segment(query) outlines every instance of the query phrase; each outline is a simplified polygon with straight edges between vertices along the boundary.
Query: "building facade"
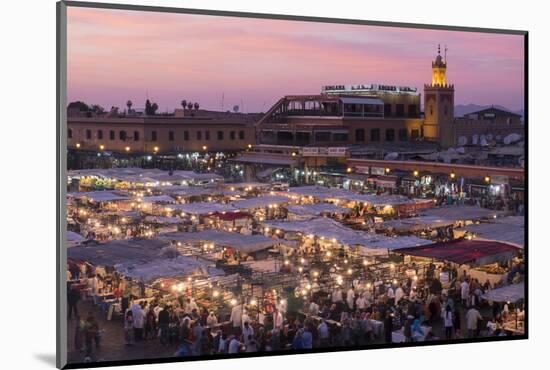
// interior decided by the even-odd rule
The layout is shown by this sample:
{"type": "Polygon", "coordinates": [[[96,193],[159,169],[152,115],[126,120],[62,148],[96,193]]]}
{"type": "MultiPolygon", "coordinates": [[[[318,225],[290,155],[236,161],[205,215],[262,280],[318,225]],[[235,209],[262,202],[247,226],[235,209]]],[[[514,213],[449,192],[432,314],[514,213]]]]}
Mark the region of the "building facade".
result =
{"type": "Polygon", "coordinates": [[[68,117],[68,147],[74,149],[138,153],[166,153],[212,151],[241,151],[253,144],[255,139],[253,122],[245,117],[238,118],[230,115],[226,117],[213,117],[142,116],[138,117],[125,116],[77,117],[68,117]]]}

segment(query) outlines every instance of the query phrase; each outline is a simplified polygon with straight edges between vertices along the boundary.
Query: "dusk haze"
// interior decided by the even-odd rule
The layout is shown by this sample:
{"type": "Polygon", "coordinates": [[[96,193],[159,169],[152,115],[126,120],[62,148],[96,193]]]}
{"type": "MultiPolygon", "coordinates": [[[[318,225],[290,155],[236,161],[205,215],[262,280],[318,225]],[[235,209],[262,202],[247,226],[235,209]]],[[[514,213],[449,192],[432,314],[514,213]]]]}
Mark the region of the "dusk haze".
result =
{"type": "Polygon", "coordinates": [[[500,105],[514,111],[523,110],[524,72],[523,37],[515,35],[310,22],[180,14],[153,13],[140,11],[76,8],[69,8],[68,14],[68,101],[80,100],[106,107],[117,106],[123,108],[129,98],[142,109],[147,96],[158,103],[160,111],[173,111],[183,98],[200,102],[205,109],[221,110],[223,97],[225,110],[242,103],[245,112],[264,112],[284,94],[318,94],[322,85],[369,83],[403,85],[421,88],[430,76],[429,62],[439,45],[448,47],[447,58],[449,66],[448,79],[457,86],[455,104],[500,105]]]}

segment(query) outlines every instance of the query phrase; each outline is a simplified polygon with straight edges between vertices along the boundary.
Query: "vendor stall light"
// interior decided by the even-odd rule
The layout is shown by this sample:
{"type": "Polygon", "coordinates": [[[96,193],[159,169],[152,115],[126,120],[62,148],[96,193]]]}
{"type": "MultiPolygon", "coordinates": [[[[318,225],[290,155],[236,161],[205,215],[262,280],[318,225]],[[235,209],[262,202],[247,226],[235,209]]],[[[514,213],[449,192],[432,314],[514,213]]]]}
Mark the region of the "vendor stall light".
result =
{"type": "Polygon", "coordinates": [[[292,152],[292,155],[293,157],[297,155],[296,154],[295,152],[292,152]]]}
{"type": "Polygon", "coordinates": [[[371,283],[367,283],[366,286],[367,288],[371,288],[372,284],[371,286],[371,283]]]}
{"type": "Polygon", "coordinates": [[[233,187],[230,188],[231,191],[235,191],[235,188],[233,187]]]}
{"type": "Polygon", "coordinates": [[[393,281],[394,286],[395,285],[397,284],[397,280],[395,278],[393,281]]]}
{"type": "Polygon", "coordinates": [[[300,262],[303,264],[305,264],[305,259],[303,258],[301,258],[300,262]]]}
{"type": "Polygon", "coordinates": [[[153,150],[155,153],[159,151],[159,147],[157,146],[156,145],[153,149],[153,150]]]}
{"type": "Polygon", "coordinates": [[[336,238],[333,238],[332,241],[334,243],[338,242],[337,241],[336,238]]]}
{"type": "Polygon", "coordinates": [[[453,179],[456,177],[455,173],[450,173],[450,178],[453,179]]]}
{"type": "Polygon", "coordinates": [[[276,231],[275,229],[275,233],[278,234],[281,232],[278,228],[276,231]]]}
{"type": "Polygon", "coordinates": [[[252,148],[252,144],[248,144],[247,146],[249,150],[250,149],[252,148]]]}
{"type": "Polygon", "coordinates": [[[344,263],[347,264],[348,262],[347,258],[346,260],[345,258],[344,263]]]}
{"type": "Polygon", "coordinates": [[[129,152],[131,148],[128,146],[126,146],[125,149],[126,152],[129,152]]]}
{"type": "Polygon", "coordinates": [[[99,149],[102,150],[106,149],[105,148],[105,146],[103,145],[99,145],[99,149]]]}
{"type": "Polygon", "coordinates": [[[329,250],[326,254],[327,257],[331,257],[332,254],[329,250]]]}
{"type": "Polygon", "coordinates": [[[177,290],[177,286],[175,285],[173,285],[172,288],[173,291],[177,290]]]}
{"type": "Polygon", "coordinates": [[[257,303],[258,302],[254,299],[253,298],[250,302],[250,305],[255,306],[257,303]]]}
{"type": "Polygon", "coordinates": [[[306,295],[307,293],[308,292],[304,289],[301,291],[302,295],[306,295]]]}
{"type": "Polygon", "coordinates": [[[414,281],[417,281],[418,280],[418,276],[415,275],[413,278],[414,281]]]}
{"type": "Polygon", "coordinates": [[[76,143],[75,147],[76,145],[76,148],[80,148],[81,146],[81,144],[80,143],[76,143]]]}
{"type": "Polygon", "coordinates": [[[347,173],[351,173],[353,169],[350,167],[347,168],[347,173]]]}
{"type": "Polygon", "coordinates": [[[390,172],[390,168],[385,168],[385,172],[388,173],[390,172]]]}
{"type": "Polygon", "coordinates": [[[303,268],[301,267],[299,267],[298,270],[300,273],[303,272],[303,268]]]}
{"type": "Polygon", "coordinates": [[[368,264],[367,260],[363,260],[362,264],[365,266],[369,265],[368,264]]]}
{"type": "Polygon", "coordinates": [[[391,269],[394,269],[395,268],[395,264],[393,263],[391,263],[390,266],[391,269]]]}
{"type": "Polygon", "coordinates": [[[269,227],[265,227],[264,230],[265,232],[269,232],[270,228],[269,230],[269,227]]]}
{"type": "Polygon", "coordinates": [[[216,290],[214,291],[213,292],[213,297],[218,297],[220,293],[218,293],[220,292],[216,290]]]}
{"type": "Polygon", "coordinates": [[[313,274],[314,277],[318,277],[319,276],[319,272],[318,271],[314,271],[313,274]]]}
{"type": "Polygon", "coordinates": [[[202,150],[206,151],[207,150],[207,146],[202,146],[202,150]]]}
{"type": "Polygon", "coordinates": [[[166,284],[162,283],[160,284],[161,288],[164,288],[166,286],[164,285],[166,284]]]}
{"type": "Polygon", "coordinates": [[[287,260],[285,260],[284,263],[284,265],[289,265],[289,261],[287,260]]]}
{"type": "Polygon", "coordinates": [[[180,284],[177,289],[179,291],[177,292],[182,292],[183,290],[183,286],[180,284]]]}
{"type": "Polygon", "coordinates": [[[347,272],[350,276],[353,272],[353,270],[352,269],[348,269],[347,272]]]}
{"type": "Polygon", "coordinates": [[[489,183],[491,179],[490,178],[489,176],[486,176],[484,179],[486,183],[489,183]]]}
{"type": "Polygon", "coordinates": [[[190,283],[192,281],[192,277],[188,277],[187,281],[188,280],[190,283]]]}
{"type": "Polygon", "coordinates": [[[416,178],[419,174],[419,173],[416,169],[413,173],[413,174],[416,178]]]}
{"type": "Polygon", "coordinates": [[[230,304],[234,306],[237,304],[237,300],[235,299],[231,299],[230,304]]]}

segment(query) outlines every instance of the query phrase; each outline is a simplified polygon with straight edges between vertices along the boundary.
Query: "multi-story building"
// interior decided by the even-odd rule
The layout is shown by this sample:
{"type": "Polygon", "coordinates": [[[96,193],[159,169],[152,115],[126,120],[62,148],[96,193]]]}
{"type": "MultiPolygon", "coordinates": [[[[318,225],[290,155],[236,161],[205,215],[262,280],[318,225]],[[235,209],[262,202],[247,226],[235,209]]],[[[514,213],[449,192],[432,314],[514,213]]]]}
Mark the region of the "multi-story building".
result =
{"type": "Polygon", "coordinates": [[[199,151],[242,151],[255,142],[253,121],[247,114],[204,115],[196,117],[175,115],[167,116],[162,115],[148,116],[105,115],[93,117],[84,117],[78,116],[68,117],[68,147],[80,149],[135,153],[169,153],[199,151]]]}

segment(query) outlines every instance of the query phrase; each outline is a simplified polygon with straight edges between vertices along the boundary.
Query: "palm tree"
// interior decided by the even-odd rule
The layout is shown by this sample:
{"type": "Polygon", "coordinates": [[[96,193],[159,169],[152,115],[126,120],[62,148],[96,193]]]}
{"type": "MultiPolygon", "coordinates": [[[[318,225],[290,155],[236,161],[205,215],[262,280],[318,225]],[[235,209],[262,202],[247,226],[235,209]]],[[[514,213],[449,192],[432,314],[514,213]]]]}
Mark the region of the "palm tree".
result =
{"type": "Polygon", "coordinates": [[[131,100],[128,100],[126,104],[128,108],[128,111],[130,111],[133,104],[131,100]]]}
{"type": "Polygon", "coordinates": [[[200,106],[198,102],[195,102],[194,105],[194,109],[197,110],[198,110],[200,106]]]}
{"type": "Polygon", "coordinates": [[[181,106],[183,107],[184,111],[187,105],[187,101],[186,100],[182,100],[181,102],[181,106]]]}
{"type": "Polygon", "coordinates": [[[193,107],[193,103],[192,102],[188,102],[187,106],[190,111],[193,107]]]}

